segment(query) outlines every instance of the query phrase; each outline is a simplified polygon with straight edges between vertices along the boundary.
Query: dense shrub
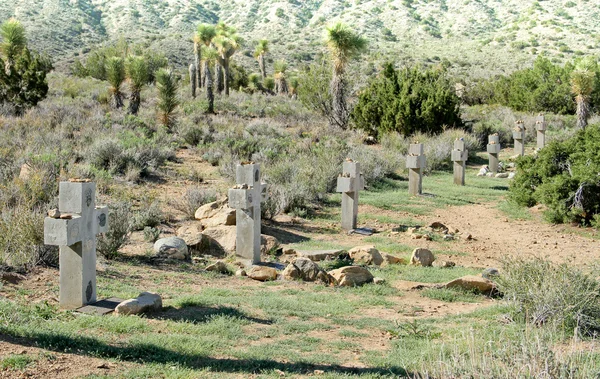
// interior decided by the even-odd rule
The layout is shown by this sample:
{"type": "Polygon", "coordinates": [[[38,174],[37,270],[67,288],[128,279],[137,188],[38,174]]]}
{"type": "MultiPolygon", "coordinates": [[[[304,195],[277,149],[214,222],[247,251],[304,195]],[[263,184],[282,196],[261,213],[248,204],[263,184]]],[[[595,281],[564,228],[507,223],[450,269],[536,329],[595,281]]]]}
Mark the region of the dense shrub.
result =
{"type": "Polygon", "coordinates": [[[123,201],[109,205],[109,228],[108,232],[98,237],[97,244],[97,249],[98,253],[108,259],[114,258],[118,256],[118,250],[125,244],[128,239],[132,229],[132,216],[131,205],[127,202],[123,201]]]}
{"type": "Polygon", "coordinates": [[[460,126],[459,100],[451,83],[446,76],[444,70],[436,69],[405,68],[399,71],[395,70],[391,64],[387,64],[380,76],[375,79],[360,93],[358,102],[351,114],[357,128],[362,129],[371,135],[377,136],[385,132],[395,131],[405,135],[410,135],[417,132],[434,133],[441,132],[445,126],[460,126]]]}
{"type": "Polygon", "coordinates": [[[540,151],[537,157],[521,157],[517,162],[517,174],[510,187],[510,198],[520,204],[526,206],[532,206],[539,202],[547,206],[545,213],[549,221],[557,223],[568,222],[575,222],[587,224],[592,223],[600,212],[600,159],[600,125],[593,125],[576,133],[573,137],[564,141],[553,141],[540,151]]]}

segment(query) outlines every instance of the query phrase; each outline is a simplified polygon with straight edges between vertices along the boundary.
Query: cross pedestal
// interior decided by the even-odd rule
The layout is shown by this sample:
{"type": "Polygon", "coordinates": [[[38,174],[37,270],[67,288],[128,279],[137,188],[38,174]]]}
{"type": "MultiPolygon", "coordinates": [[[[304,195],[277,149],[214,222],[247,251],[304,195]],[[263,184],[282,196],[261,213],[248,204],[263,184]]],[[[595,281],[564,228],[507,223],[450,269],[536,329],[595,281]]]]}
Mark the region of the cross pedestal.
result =
{"type": "Polygon", "coordinates": [[[364,178],[360,171],[360,166],[358,162],[348,160],[343,163],[343,174],[337,179],[337,192],[342,192],[342,229],[347,230],[355,230],[357,225],[358,205],[359,191],[364,189],[364,178]]]}
{"type": "Polygon", "coordinates": [[[96,234],[108,232],[108,207],[95,207],[95,196],[96,184],[89,182],[59,182],[59,210],[61,214],[60,218],[46,217],[44,221],[44,244],[60,246],[59,258],[60,272],[60,291],[59,300],[61,308],[74,309],[96,301],[96,234]]]}
{"type": "Polygon", "coordinates": [[[454,184],[464,186],[465,184],[465,176],[466,162],[468,158],[468,152],[466,149],[465,141],[461,138],[454,141],[454,148],[451,154],[451,158],[453,162],[454,184]]]}
{"type": "Polygon", "coordinates": [[[545,121],[545,117],[543,113],[540,113],[536,119],[537,142],[537,149],[540,149],[544,148],[546,139],[545,134],[547,126],[545,121]]]}
{"type": "Polygon", "coordinates": [[[244,164],[237,166],[236,173],[236,187],[229,189],[228,195],[229,201],[229,207],[236,209],[236,255],[240,258],[253,264],[259,263],[261,259],[261,202],[267,200],[266,184],[260,182],[260,166],[257,164],[244,164]]]}
{"type": "Polygon", "coordinates": [[[491,172],[496,173],[498,172],[499,158],[498,156],[500,152],[501,148],[498,133],[488,136],[488,141],[487,150],[489,158],[489,168],[491,172]]]}
{"type": "Polygon", "coordinates": [[[426,165],[426,160],[425,158],[423,144],[418,143],[410,145],[408,154],[406,157],[406,166],[409,170],[409,195],[414,196],[422,193],[422,172],[426,165]]]}
{"type": "Polygon", "coordinates": [[[514,147],[515,155],[523,156],[524,154],[525,131],[522,119],[515,122],[515,127],[513,131],[514,147]]]}

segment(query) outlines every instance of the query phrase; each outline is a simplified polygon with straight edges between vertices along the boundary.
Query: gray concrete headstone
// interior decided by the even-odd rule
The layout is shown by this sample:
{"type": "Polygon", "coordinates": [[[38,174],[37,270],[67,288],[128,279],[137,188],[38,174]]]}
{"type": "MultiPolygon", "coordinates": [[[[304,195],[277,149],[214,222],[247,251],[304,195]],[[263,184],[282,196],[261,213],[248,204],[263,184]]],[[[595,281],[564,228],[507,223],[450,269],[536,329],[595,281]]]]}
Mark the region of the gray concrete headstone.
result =
{"type": "Polygon", "coordinates": [[[536,120],[537,142],[537,149],[541,149],[545,147],[546,138],[545,135],[547,127],[544,114],[540,113],[537,117],[536,120]]]}
{"type": "Polygon", "coordinates": [[[524,154],[525,132],[524,123],[521,119],[515,122],[515,127],[513,131],[514,147],[515,155],[523,156],[524,154]]]}
{"type": "Polygon", "coordinates": [[[422,173],[426,165],[426,160],[425,158],[423,144],[417,143],[410,145],[408,154],[406,157],[406,166],[409,170],[409,195],[414,196],[422,193],[422,173]]]}
{"type": "Polygon", "coordinates": [[[60,291],[59,300],[61,308],[72,309],[96,302],[96,234],[108,232],[108,207],[96,207],[95,202],[96,184],[91,182],[70,181],[59,183],[59,204],[60,218],[47,217],[44,222],[44,242],[48,245],[55,245],[60,247],[59,259],[60,271],[60,291]]]}
{"type": "Polygon", "coordinates": [[[268,195],[266,189],[266,184],[260,182],[260,165],[256,164],[243,164],[237,166],[236,173],[236,187],[229,190],[228,194],[229,200],[229,207],[236,209],[236,253],[238,257],[253,264],[260,262],[261,246],[261,202],[267,200],[268,195]]]}
{"type": "Polygon", "coordinates": [[[489,168],[491,172],[496,173],[498,172],[499,159],[499,155],[501,148],[499,137],[498,133],[488,136],[488,141],[487,150],[489,158],[489,168]]]}
{"type": "Polygon", "coordinates": [[[351,230],[355,229],[357,224],[358,206],[359,191],[364,190],[364,178],[360,171],[360,163],[348,160],[343,163],[343,174],[337,179],[337,192],[342,192],[342,229],[347,230],[351,230]]]}
{"type": "Polygon", "coordinates": [[[451,154],[451,158],[453,162],[454,182],[457,185],[465,186],[465,178],[466,162],[468,158],[468,153],[464,139],[461,138],[454,141],[454,148],[451,154]]]}

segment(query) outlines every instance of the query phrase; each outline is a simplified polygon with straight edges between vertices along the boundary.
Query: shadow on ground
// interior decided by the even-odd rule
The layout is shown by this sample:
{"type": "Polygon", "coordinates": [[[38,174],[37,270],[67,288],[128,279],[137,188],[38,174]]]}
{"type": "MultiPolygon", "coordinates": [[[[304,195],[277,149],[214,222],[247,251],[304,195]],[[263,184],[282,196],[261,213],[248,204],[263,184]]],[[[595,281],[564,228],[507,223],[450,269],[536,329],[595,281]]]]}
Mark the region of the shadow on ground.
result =
{"type": "Polygon", "coordinates": [[[163,308],[162,312],[153,314],[149,314],[145,317],[152,319],[169,320],[180,322],[185,322],[200,323],[209,322],[214,316],[227,316],[248,321],[254,323],[269,325],[273,324],[273,321],[268,319],[262,319],[248,316],[242,311],[236,308],[220,306],[218,307],[206,307],[199,303],[191,300],[182,303],[180,308],[176,308],[171,306],[163,308]]]}

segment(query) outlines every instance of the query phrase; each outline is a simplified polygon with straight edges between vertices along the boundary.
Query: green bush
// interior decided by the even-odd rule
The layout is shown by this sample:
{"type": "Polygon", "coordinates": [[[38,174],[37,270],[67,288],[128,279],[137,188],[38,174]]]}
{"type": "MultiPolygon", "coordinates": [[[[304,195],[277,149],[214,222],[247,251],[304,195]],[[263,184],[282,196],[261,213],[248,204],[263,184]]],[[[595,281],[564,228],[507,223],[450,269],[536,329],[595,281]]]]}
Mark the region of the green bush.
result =
{"type": "Polygon", "coordinates": [[[538,203],[548,206],[545,214],[548,220],[555,223],[570,222],[589,224],[594,221],[595,216],[600,214],[600,179],[597,175],[600,171],[600,125],[593,125],[579,131],[572,137],[564,141],[553,141],[540,151],[537,157],[521,157],[517,162],[517,174],[510,187],[510,198],[522,206],[532,206],[538,203]]]}
{"type": "Polygon", "coordinates": [[[381,75],[372,81],[369,86],[361,91],[358,102],[351,114],[357,128],[364,130],[371,135],[378,136],[383,133],[395,131],[408,136],[417,132],[432,133],[441,132],[445,126],[461,126],[459,107],[459,99],[451,83],[443,70],[435,69],[406,68],[399,71],[395,70],[391,64],[387,64],[381,75]]]}
{"type": "Polygon", "coordinates": [[[118,256],[118,251],[127,241],[132,229],[132,218],[131,205],[127,202],[123,201],[109,205],[109,228],[108,232],[98,237],[97,244],[97,250],[99,254],[108,259],[114,258],[118,256]]]}

